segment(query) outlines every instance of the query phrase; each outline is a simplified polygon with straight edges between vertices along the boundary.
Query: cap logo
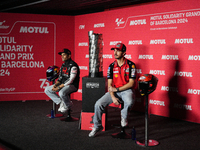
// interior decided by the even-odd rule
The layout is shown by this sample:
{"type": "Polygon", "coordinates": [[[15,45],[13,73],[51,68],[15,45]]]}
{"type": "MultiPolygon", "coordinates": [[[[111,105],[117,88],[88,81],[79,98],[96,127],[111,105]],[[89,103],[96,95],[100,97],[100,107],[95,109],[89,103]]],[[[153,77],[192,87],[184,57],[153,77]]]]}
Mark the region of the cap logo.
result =
{"type": "Polygon", "coordinates": [[[121,45],[122,44],[117,44],[116,47],[120,47],[121,45]]]}

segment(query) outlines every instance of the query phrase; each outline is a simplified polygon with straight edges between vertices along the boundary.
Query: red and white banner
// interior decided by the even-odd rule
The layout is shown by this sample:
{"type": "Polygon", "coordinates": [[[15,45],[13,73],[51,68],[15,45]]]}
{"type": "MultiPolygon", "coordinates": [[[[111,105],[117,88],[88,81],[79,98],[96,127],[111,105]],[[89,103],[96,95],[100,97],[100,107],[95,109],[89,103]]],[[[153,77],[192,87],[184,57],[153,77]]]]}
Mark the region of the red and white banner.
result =
{"type": "MultiPolygon", "coordinates": [[[[127,46],[127,52],[126,57],[135,63],[137,68],[138,77],[143,74],[153,74],[159,79],[156,91],[149,95],[149,103],[151,115],[152,114],[181,119],[194,122],[200,123],[200,112],[198,108],[200,102],[199,75],[200,52],[199,50],[200,44],[199,40],[200,8],[200,2],[196,0],[178,0],[174,1],[165,1],[157,3],[151,3],[97,13],[77,16],[56,16],[44,15],[16,14],[0,13],[0,83],[0,101],[29,100],[37,100],[48,99],[44,92],[44,87],[50,84],[46,79],[46,69],[51,65],[56,65],[60,67],[62,63],[60,57],[57,53],[64,48],[69,48],[72,52],[72,58],[79,64],[81,73],[81,80],[79,90],[74,94],[72,98],[82,101],[82,77],[89,75],[89,44],[88,31],[92,30],[96,33],[101,33],[103,36],[103,61],[104,77],[106,75],[109,64],[114,61],[113,52],[110,50],[116,43],[121,42],[127,46]]],[[[140,111],[144,111],[144,103],[145,99],[137,91],[134,110],[140,111]]]]}
{"type": "Polygon", "coordinates": [[[29,100],[36,100],[49,99],[44,93],[44,88],[51,84],[46,79],[46,71],[49,66],[54,65],[60,66],[63,63],[60,57],[57,53],[64,48],[70,48],[73,56],[74,47],[73,46],[74,41],[73,40],[74,37],[73,32],[74,18],[70,17],[58,16],[39,15],[35,15],[13,14],[1,13],[0,16],[0,70],[1,85],[0,86],[0,101],[29,100]]]}
{"type": "MultiPolygon", "coordinates": [[[[135,63],[137,68],[138,77],[143,74],[153,74],[159,79],[156,91],[149,95],[149,99],[150,113],[152,114],[181,119],[200,123],[200,112],[198,107],[200,102],[199,75],[200,52],[199,50],[200,44],[199,40],[200,8],[200,2],[195,0],[179,0],[175,1],[167,1],[160,3],[151,3],[147,5],[143,5],[91,14],[75,16],[75,60],[80,66],[81,72],[81,76],[88,76],[89,54],[89,42],[88,31],[92,30],[96,33],[101,33],[103,36],[103,41],[104,45],[103,50],[103,61],[104,77],[106,75],[109,64],[114,61],[113,51],[110,50],[116,43],[121,42],[125,44],[127,48],[127,52],[126,57],[135,63]]],[[[145,98],[140,96],[139,92],[137,92],[134,110],[140,111],[144,111],[144,106],[145,98]]],[[[81,99],[81,85],[78,92],[75,96],[75,99],[81,99]]]]}

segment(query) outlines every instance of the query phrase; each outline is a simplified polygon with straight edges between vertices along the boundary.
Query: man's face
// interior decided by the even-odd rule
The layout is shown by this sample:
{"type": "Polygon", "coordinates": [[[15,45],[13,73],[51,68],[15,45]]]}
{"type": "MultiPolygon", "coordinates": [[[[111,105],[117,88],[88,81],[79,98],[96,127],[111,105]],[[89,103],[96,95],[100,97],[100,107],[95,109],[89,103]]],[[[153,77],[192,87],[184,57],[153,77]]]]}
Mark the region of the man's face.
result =
{"type": "Polygon", "coordinates": [[[61,55],[62,61],[67,61],[70,57],[71,56],[65,53],[62,53],[61,55]]]}
{"type": "Polygon", "coordinates": [[[122,59],[120,58],[124,57],[124,52],[120,51],[116,49],[114,49],[114,55],[115,59],[122,59]]]}

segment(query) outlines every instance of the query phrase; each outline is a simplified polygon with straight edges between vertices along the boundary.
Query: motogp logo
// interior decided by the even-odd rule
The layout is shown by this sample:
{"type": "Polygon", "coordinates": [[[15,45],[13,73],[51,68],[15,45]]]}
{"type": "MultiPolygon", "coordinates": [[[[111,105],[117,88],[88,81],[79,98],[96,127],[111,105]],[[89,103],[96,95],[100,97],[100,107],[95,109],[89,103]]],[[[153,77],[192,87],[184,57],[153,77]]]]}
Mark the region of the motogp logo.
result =
{"type": "Polygon", "coordinates": [[[115,22],[116,22],[116,23],[119,28],[120,25],[125,23],[125,21],[121,21],[124,19],[123,18],[119,19],[118,17],[115,22]]]}
{"type": "Polygon", "coordinates": [[[0,25],[4,25],[2,24],[5,23],[5,20],[1,22],[0,21],[0,25]]]}

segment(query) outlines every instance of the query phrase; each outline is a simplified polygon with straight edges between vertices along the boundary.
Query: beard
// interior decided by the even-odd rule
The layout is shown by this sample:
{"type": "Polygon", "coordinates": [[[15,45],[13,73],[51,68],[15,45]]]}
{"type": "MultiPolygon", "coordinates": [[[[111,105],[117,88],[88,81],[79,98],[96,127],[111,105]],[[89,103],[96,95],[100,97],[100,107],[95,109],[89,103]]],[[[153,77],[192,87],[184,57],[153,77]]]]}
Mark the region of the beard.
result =
{"type": "Polygon", "coordinates": [[[120,59],[124,57],[123,55],[118,56],[120,55],[114,55],[115,59],[120,59]]]}

